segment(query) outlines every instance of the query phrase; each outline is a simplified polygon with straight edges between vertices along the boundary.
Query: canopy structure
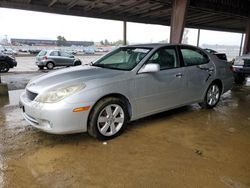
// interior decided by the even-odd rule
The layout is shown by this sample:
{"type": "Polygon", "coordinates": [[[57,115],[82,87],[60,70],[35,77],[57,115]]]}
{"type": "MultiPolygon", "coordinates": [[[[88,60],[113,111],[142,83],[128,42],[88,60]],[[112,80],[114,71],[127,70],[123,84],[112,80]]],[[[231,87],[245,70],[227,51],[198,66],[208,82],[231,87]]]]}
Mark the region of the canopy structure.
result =
{"type": "MultiPolygon", "coordinates": [[[[142,23],[166,25],[171,27],[171,42],[175,43],[179,43],[182,36],[184,26],[185,27],[223,31],[228,31],[233,32],[246,33],[244,51],[250,51],[249,22],[250,24],[250,0],[126,0],[128,1],[120,0],[7,0],[0,0],[0,7],[46,12],[80,16],[98,18],[117,20],[142,23]]],[[[124,24],[124,32],[126,32],[126,24],[124,24]]],[[[125,33],[123,38],[126,38],[125,33]]]]}

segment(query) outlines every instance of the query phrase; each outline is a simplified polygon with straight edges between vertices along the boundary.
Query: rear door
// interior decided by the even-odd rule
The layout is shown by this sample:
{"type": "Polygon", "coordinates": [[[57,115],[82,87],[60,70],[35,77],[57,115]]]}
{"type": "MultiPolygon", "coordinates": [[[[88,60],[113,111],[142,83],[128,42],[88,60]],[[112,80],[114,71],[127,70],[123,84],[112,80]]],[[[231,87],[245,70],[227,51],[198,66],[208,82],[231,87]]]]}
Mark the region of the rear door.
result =
{"type": "Polygon", "coordinates": [[[197,48],[188,46],[180,46],[179,50],[180,50],[181,57],[186,71],[187,79],[187,87],[185,99],[186,98],[186,103],[191,102],[195,102],[201,100],[206,89],[214,76],[215,72],[215,67],[214,65],[207,55],[201,50],[197,48]]]}

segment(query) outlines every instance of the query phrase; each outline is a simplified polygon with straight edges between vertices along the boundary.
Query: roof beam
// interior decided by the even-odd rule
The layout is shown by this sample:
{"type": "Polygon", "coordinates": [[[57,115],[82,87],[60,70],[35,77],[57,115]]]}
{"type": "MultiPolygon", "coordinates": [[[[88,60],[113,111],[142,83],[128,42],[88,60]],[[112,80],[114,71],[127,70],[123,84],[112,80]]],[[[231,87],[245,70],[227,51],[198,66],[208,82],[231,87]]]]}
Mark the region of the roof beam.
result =
{"type": "Polygon", "coordinates": [[[51,0],[49,4],[48,3],[48,7],[52,7],[58,0],[51,0]]]}
{"type": "Polygon", "coordinates": [[[78,0],[75,0],[71,1],[69,4],[68,2],[67,9],[70,9],[77,5],[77,3],[80,1],[78,0]]]}

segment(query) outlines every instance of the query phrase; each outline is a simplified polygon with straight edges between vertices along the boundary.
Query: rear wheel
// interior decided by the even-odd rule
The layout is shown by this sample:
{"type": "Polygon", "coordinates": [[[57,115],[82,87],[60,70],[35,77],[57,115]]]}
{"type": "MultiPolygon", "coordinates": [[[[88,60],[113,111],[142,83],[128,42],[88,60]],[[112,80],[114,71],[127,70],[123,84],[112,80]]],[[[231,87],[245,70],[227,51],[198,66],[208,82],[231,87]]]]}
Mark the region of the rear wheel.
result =
{"type": "Polygon", "coordinates": [[[2,72],[8,72],[10,67],[9,66],[6,62],[0,62],[0,72],[4,73],[2,72]]]}
{"type": "Polygon", "coordinates": [[[245,75],[241,73],[234,73],[234,80],[236,84],[243,84],[245,80],[245,75]]]}
{"type": "Polygon", "coordinates": [[[214,83],[212,83],[207,90],[204,100],[200,105],[205,108],[211,108],[215,107],[218,103],[220,99],[221,91],[221,89],[218,84],[214,83]]]}
{"type": "Polygon", "coordinates": [[[48,62],[46,65],[47,69],[51,69],[50,70],[54,68],[54,63],[52,62],[48,62]]]}
{"type": "Polygon", "coordinates": [[[102,100],[97,103],[91,113],[89,119],[88,129],[88,133],[92,136],[100,140],[106,140],[111,139],[121,134],[125,128],[129,117],[127,109],[126,104],[125,102],[118,98],[109,97],[102,100]]]}

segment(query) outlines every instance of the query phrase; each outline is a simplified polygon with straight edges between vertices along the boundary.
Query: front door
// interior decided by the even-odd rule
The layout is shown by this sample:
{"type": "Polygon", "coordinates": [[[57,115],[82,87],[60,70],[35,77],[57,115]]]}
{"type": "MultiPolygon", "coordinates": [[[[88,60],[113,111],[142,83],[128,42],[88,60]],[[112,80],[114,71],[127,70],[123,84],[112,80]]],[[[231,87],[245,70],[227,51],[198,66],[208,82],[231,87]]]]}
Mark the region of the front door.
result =
{"type": "Polygon", "coordinates": [[[139,117],[155,113],[178,106],[184,103],[184,99],[183,97],[186,86],[186,81],[185,68],[180,66],[180,62],[178,57],[176,51],[175,47],[165,47],[156,51],[150,58],[147,63],[156,63],[160,65],[160,71],[155,73],[147,73],[137,74],[137,77],[135,81],[136,90],[135,94],[136,110],[139,117]]]}

